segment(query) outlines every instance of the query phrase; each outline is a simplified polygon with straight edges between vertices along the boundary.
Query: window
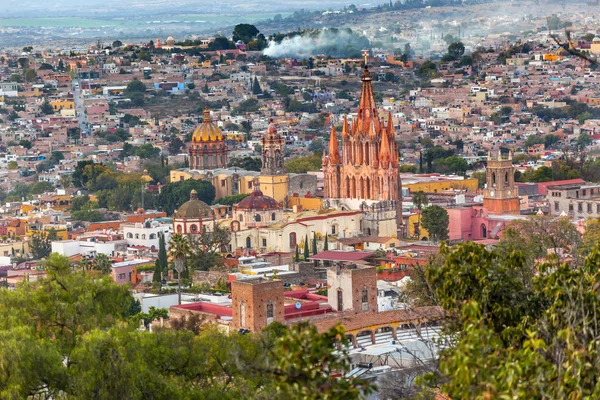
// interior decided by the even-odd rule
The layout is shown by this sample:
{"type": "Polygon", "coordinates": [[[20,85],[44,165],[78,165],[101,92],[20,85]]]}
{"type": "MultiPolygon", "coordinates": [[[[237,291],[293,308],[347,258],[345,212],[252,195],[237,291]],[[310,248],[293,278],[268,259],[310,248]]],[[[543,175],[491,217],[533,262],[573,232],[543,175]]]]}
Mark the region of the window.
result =
{"type": "Polygon", "coordinates": [[[151,240],[156,239],[156,234],[153,233],[149,235],[149,239],[151,240]]]}
{"type": "Polygon", "coordinates": [[[290,248],[294,248],[295,247],[297,243],[296,234],[297,233],[293,232],[289,234],[289,242],[290,248]]]}
{"type": "Polygon", "coordinates": [[[274,213],[272,213],[271,218],[272,221],[275,221],[276,219],[276,214],[274,213]]]}
{"type": "Polygon", "coordinates": [[[559,211],[559,202],[554,202],[554,207],[555,211],[559,211]]]}
{"type": "Polygon", "coordinates": [[[248,184],[248,189],[252,189],[252,181],[249,181],[248,184]]]}
{"type": "Polygon", "coordinates": [[[573,212],[573,204],[569,204],[569,212],[573,212]]]}
{"type": "Polygon", "coordinates": [[[264,238],[262,240],[262,246],[265,247],[267,246],[267,240],[268,239],[264,238]]]}
{"type": "Polygon", "coordinates": [[[368,311],[369,306],[368,299],[368,290],[367,288],[363,288],[362,291],[361,299],[362,305],[362,311],[368,311]]]}
{"type": "Polygon", "coordinates": [[[136,233],[135,235],[135,239],[139,239],[139,233],[136,233]]]}
{"type": "Polygon", "coordinates": [[[244,301],[240,302],[240,325],[241,327],[245,327],[246,325],[246,305],[244,301]]]}
{"type": "Polygon", "coordinates": [[[334,224],[331,229],[332,231],[332,235],[336,235],[337,226],[338,225],[334,224]]]}
{"type": "Polygon", "coordinates": [[[132,237],[133,239],[133,235],[130,231],[128,234],[127,232],[127,238],[131,239],[132,237]]]}
{"type": "Polygon", "coordinates": [[[178,233],[182,233],[183,230],[182,225],[177,225],[177,231],[178,233]]]}
{"type": "Polygon", "coordinates": [[[241,222],[243,222],[243,215],[241,214],[239,214],[239,216],[238,220],[241,222]]]}
{"type": "Polygon", "coordinates": [[[582,195],[585,196],[587,195],[587,190],[585,189],[583,189],[582,195]]]}
{"type": "Polygon", "coordinates": [[[268,303],[267,305],[266,303],[266,313],[267,323],[270,323],[274,317],[274,306],[272,303],[268,303]]]}
{"type": "Polygon", "coordinates": [[[221,180],[221,186],[224,187],[225,187],[226,181],[225,180],[221,180]]]}
{"type": "Polygon", "coordinates": [[[587,205],[587,211],[588,213],[592,213],[592,205],[593,204],[589,203],[587,205]]]}
{"type": "Polygon", "coordinates": [[[142,234],[141,237],[141,239],[145,240],[146,238],[146,234],[142,234]]]}
{"type": "Polygon", "coordinates": [[[120,279],[124,279],[126,278],[126,274],[124,273],[122,273],[118,275],[119,280],[120,279]]]}
{"type": "Polygon", "coordinates": [[[583,205],[582,203],[578,203],[578,212],[581,212],[579,213],[583,212],[583,205]]]}
{"type": "Polygon", "coordinates": [[[337,294],[337,310],[338,312],[342,312],[343,310],[343,293],[341,289],[338,289],[337,294]]]}
{"type": "Polygon", "coordinates": [[[600,214],[600,204],[597,204],[596,207],[596,213],[600,214]]]}
{"type": "Polygon", "coordinates": [[[197,225],[194,224],[190,226],[190,229],[192,233],[196,233],[198,230],[198,229],[197,225]]]}
{"type": "Polygon", "coordinates": [[[257,213],[254,217],[255,222],[260,222],[261,220],[261,216],[258,214],[257,213]]]}

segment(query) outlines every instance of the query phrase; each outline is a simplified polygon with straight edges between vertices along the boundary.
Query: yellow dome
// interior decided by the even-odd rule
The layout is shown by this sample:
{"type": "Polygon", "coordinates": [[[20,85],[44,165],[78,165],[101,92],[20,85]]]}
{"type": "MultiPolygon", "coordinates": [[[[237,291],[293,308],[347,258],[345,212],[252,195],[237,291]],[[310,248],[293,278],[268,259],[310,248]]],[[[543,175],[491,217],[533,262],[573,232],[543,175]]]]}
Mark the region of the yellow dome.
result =
{"type": "Polygon", "coordinates": [[[211,119],[209,110],[204,110],[203,121],[195,130],[192,136],[192,142],[219,141],[223,141],[223,134],[221,130],[211,119]]]}

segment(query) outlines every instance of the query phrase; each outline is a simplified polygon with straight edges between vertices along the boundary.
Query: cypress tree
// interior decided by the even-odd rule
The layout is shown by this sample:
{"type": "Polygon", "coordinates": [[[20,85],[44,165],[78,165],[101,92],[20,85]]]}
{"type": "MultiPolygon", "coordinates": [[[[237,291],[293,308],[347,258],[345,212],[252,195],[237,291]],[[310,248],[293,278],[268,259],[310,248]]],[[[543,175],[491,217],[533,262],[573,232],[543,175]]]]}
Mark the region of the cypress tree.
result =
{"type": "Polygon", "coordinates": [[[312,249],[313,255],[316,255],[318,251],[317,248],[317,243],[316,232],[314,232],[313,235],[313,244],[312,249]]]}
{"type": "Polygon", "coordinates": [[[161,283],[162,277],[162,273],[160,264],[158,258],[155,263],[154,272],[152,281],[154,282],[152,283],[161,283]]]}
{"type": "Polygon", "coordinates": [[[420,152],[419,155],[419,172],[422,173],[423,171],[423,159],[422,152],[420,152]]]}
{"type": "Polygon", "coordinates": [[[329,236],[325,235],[325,240],[323,248],[324,251],[328,250],[328,237],[329,236]]]}
{"type": "Polygon", "coordinates": [[[255,77],[253,82],[252,85],[252,93],[256,95],[261,94],[262,94],[262,88],[261,88],[257,78],[255,77]]]}
{"type": "Polygon", "coordinates": [[[305,238],[304,253],[304,260],[307,261],[309,257],[309,249],[308,236],[307,234],[305,238]]]}
{"type": "Polygon", "coordinates": [[[162,273],[166,273],[168,269],[168,261],[167,257],[166,244],[165,240],[164,233],[159,233],[159,244],[158,261],[160,269],[162,273]]]}
{"type": "Polygon", "coordinates": [[[295,253],[295,262],[299,262],[300,261],[299,254],[299,250],[298,246],[296,246],[295,253]]]}

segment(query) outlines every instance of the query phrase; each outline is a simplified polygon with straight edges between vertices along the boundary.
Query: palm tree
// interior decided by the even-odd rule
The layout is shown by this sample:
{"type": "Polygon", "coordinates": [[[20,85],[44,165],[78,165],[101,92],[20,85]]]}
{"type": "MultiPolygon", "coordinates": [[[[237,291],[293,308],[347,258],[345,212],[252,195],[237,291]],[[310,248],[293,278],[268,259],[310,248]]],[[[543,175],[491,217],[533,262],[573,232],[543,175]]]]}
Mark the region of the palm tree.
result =
{"type": "Polygon", "coordinates": [[[421,211],[423,206],[428,204],[428,198],[425,192],[421,191],[418,191],[413,193],[412,200],[413,204],[416,206],[419,211],[418,216],[418,232],[416,232],[417,237],[420,233],[421,225],[421,211]]]}
{"type": "Polygon", "coordinates": [[[189,242],[187,238],[180,234],[174,234],[171,238],[169,244],[169,253],[170,257],[173,261],[175,269],[178,273],[178,284],[179,304],[181,304],[181,273],[184,271],[186,259],[190,255],[191,249],[189,242]]]}
{"type": "Polygon", "coordinates": [[[109,257],[105,254],[100,253],[102,254],[97,254],[92,262],[92,269],[100,271],[103,275],[108,275],[111,273],[112,269],[112,262],[109,257]]]}

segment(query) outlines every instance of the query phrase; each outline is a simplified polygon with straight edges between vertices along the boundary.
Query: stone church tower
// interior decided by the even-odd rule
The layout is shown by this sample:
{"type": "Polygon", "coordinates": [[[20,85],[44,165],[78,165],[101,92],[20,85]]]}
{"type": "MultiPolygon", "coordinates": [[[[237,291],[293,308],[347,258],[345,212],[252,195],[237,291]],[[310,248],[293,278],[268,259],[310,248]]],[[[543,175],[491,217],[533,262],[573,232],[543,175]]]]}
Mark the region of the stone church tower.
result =
{"type": "Polygon", "coordinates": [[[227,168],[227,160],[228,150],[221,130],[211,119],[209,110],[205,110],[202,123],[197,127],[192,136],[192,141],[189,150],[189,162],[191,170],[210,170],[218,168],[227,168]]]}
{"type": "Polygon", "coordinates": [[[483,204],[490,214],[520,214],[520,200],[518,196],[518,190],[515,185],[514,180],[514,167],[512,161],[512,153],[509,153],[508,159],[503,159],[500,152],[498,152],[498,157],[494,160],[489,153],[486,171],[486,187],[483,191],[483,204]]]}
{"type": "Polygon", "coordinates": [[[262,153],[262,164],[261,173],[258,178],[260,189],[265,195],[273,198],[280,203],[285,201],[287,197],[288,187],[288,176],[285,169],[284,162],[284,150],[285,142],[283,136],[277,130],[277,128],[271,119],[266,134],[261,137],[262,153]]]}
{"type": "Polygon", "coordinates": [[[387,124],[379,117],[375,104],[372,87],[372,79],[368,69],[365,64],[362,80],[362,90],[357,117],[349,128],[347,118],[344,118],[342,133],[342,155],[339,154],[338,141],[335,130],[332,128],[329,146],[329,154],[323,157],[323,162],[325,197],[332,199],[350,199],[384,201],[385,200],[401,200],[401,185],[399,173],[398,146],[396,142],[391,113],[389,114],[387,124]]]}

